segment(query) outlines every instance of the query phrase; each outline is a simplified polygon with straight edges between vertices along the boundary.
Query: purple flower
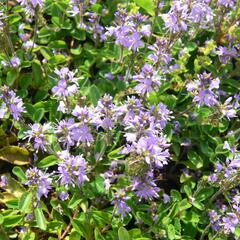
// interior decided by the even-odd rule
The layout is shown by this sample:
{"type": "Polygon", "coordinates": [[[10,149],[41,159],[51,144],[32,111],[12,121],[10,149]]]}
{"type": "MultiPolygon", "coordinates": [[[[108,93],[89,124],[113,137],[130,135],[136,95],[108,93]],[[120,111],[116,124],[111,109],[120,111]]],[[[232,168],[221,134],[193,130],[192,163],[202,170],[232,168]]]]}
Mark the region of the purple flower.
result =
{"type": "Polygon", "coordinates": [[[233,103],[229,103],[231,102],[233,98],[231,97],[229,97],[225,102],[225,103],[220,106],[222,113],[222,114],[230,120],[232,118],[238,117],[237,116],[237,111],[236,111],[237,109],[235,108],[233,103]]]}
{"type": "Polygon", "coordinates": [[[217,181],[218,179],[218,178],[217,174],[213,173],[214,174],[211,174],[208,178],[209,181],[213,183],[217,181]]]}
{"type": "Polygon", "coordinates": [[[71,137],[74,141],[78,142],[85,143],[88,145],[93,141],[93,137],[91,133],[88,125],[86,124],[79,124],[75,123],[71,128],[71,137]]]}
{"type": "Polygon", "coordinates": [[[59,199],[62,201],[64,201],[68,199],[69,197],[69,196],[68,192],[62,191],[61,191],[59,195],[59,199]]]}
{"type": "Polygon", "coordinates": [[[210,218],[211,226],[213,229],[213,230],[218,231],[221,229],[220,223],[221,224],[220,220],[220,216],[218,215],[216,211],[212,210],[208,213],[208,214],[210,218]]]}
{"type": "Polygon", "coordinates": [[[72,137],[72,127],[75,123],[74,119],[71,118],[67,120],[61,120],[57,126],[57,127],[55,132],[60,136],[58,139],[59,142],[63,143],[64,148],[66,146],[68,146],[69,147],[74,145],[75,143],[72,137]]]}
{"type": "Polygon", "coordinates": [[[114,204],[114,213],[117,215],[122,217],[123,219],[130,211],[131,213],[131,208],[128,206],[126,202],[129,198],[130,197],[126,197],[126,194],[124,190],[123,189],[119,189],[114,195],[114,201],[113,199],[112,204],[114,204]]]}
{"type": "Polygon", "coordinates": [[[22,6],[23,8],[24,6],[24,9],[26,13],[26,14],[30,14],[32,17],[35,13],[35,9],[38,7],[42,8],[44,5],[44,1],[46,0],[17,0],[22,6]]]}
{"type": "Polygon", "coordinates": [[[161,63],[165,65],[169,64],[169,63],[172,59],[171,55],[170,55],[168,47],[168,43],[167,39],[163,38],[164,39],[157,38],[155,44],[148,47],[148,49],[152,50],[154,52],[147,57],[155,63],[161,63]]]}
{"type": "Polygon", "coordinates": [[[135,192],[136,196],[140,198],[140,199],[151,200],[154,198],[159,198],[158,193],[160,190],[154,182],[153,177],[153,175],[150,171],[145,177],[145,178],[136,177],[133,179],[132,188],[135,192]]]}
{"type": "Polygon", "coordinates": [[[171,202],[171,200],[170,196],[164,193],[163,196],[163,202],[166,204],[171,202]]]}
{"type": "Polygon", "coordinates": [[[206,106],[212,107],[218,104],[217,96],[216,95],[214,89],[218,89],[219,87],[220,80],[217,78],[213,79],[211,76],[211,74],[207,74],[205,71],[203,74],[199,74],[197,80],[196,78],[193,82],[189,82],[186,86],[187,90],[193,95],[195,95],[193,101],[199,104],[199,106],[208,105],[206,106]]]}
{"type": "Polygon", "coordinates": [[[61,159],[65,160],[62,163],[58,164],[58,170],[60,177],[60,184],[63,185],[70,185],[75,186],[75,184],[79,185],[83,185],[85,181],[88,181],[88,178],[86,174],[87,164],[85,160],[81,155],[76,156],[72,156],[66,151],[59,154],[61,159]]]}
{"type": "Polygon", "coordinates": [[[2,188],[6,188],[8,184],[8,180],[6,176],[4,175],[2,175],[0,179],[0,187],[2,188]]]}
{"type": "Polygon", "coordinates": [[[36,168],[31,168],[26,171],[27,181],[25,184],[29,186],[33,186],[37,188],[37,196],[39,201],[42,196],[48,197],[47,196],[52,187],[51,186],[52,182],[51,175],[43,172],[40,170],[36,168]]]}
{"type": "Polygon", "coordinates": [[[27,130],[25,133],[25,138],[28,138],[29,141],[33,139],[34,145],[34,147],[36,150],[37,151],[40,149],[44,151],[48,151],[47,150],[46,148],[49,144],[47,140],[47,135],[50,129],[51,129],[51,125],[50,123],[46,123],[42,125],[38,124],[40,123],[36,123],[32,125],[31,126],[31,130],[27,130]]]}
{"type": "Polygon", "coordinates": [[[168,144],[167,144],[165,139],[162,137],[151,136],[147,137],[141,137],[138,141],[133,143],[136,153],[144,157],[145,161],[150,165],[154,165],[159,168],[162,168],[163,166],[168,164],[168,160],[170,156],[168,149],[165,148],[169,146],[168,144]]]}
{"type": "Polygon", "coordinates": [[[68,87],[67,82],[64,78],[63,78],[59,80],[58,85],[52,88],[52,92],[54,93],[54,96],[56,96],[60,98],[61,97],[67,97],[77,92],[78,88],[76,84],[70,85],[68,87]]]}
{"type": "Polygon", "coordinates": [[[9,112],[13,117],[13,119],[18,120],[20,119],[21,115],[21,114],[25,112],[25,108],[24,108],[22,99],[17,96],[15,92],[9,89],[9,87],[5,86],[3,86],[0,90],[1,95],[0,96],[3,102],[0,109],[0,118],[4,118],[7,113],[9,112]]]}
{"type": "Polygon", "coordinates": [[[236,3],[236,0],[218,0],[218,4],[222,6],[227,7],[234,8],[236,3]]]}
{"type": "Polygon", "coordinates": [[[141,73],[137,75],[133,76],[133,79],[140,83],[135,87],[135,89],[139,94],[144,95],[149,92],[149,93],[152,92],[153,89],[155,89],[160,86],[161,77],[157,74],[159,73],[152,68],[154,67],[149,64],[145,64],[142,69],[141,73]]]}
{"type": "Polygon", "coordinates": [[[227,233],[234,233],[237,225],[238,225],[239,221],[239,220],[236,214],[229,212],[231,213],[226,213],[226,217],[225,215],[222,219],[224,228],[224,232],[227,233]]]}
{"type": "Polygon", "coordinates": [[[116,18],[115,25],[117,26],[106,27],[107,31],[105,34],[106,37],[112,36],[116,38],[116,39],[115,43],[135,52],[139,50],[139,48],[145,47],[144,46],[144,42],[141,40],[143,36],[149,36],[151,32],[150,26],[149,24],[145,25],[144,24],[146,21],[146,17],[138,13],[129,16],[127,12],[124,10],[120,10],[115,14],[116,18]]]}
{"type": "Polygon", "coordinates": [[[215,52],[216,52],[219,57],[219,59],[222,63],[227,64],[232,58],[236,58],[238,57],[238,53],[235,47],[228,46],[228,47],[223,46],[219,46],[215,52]]]}

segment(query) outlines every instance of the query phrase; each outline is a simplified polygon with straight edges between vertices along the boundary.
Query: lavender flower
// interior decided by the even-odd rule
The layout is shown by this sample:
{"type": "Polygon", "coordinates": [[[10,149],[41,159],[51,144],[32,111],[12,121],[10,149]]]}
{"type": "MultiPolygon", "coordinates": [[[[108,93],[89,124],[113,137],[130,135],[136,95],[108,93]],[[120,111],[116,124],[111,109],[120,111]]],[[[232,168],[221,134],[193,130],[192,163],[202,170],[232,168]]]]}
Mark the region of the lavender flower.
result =
{"type": "Polygon", "coordinates": [[[158,193],[160,190],[154,182],[153,178],[153,174],[152,172],[148,172],[144,178],[136,177],[133,179],[133,183],[132,188],[135,192],[136,196],[140,198],[140,199],[151,200],[154,198],[159,198],[158,193]]]}
{"type": "Polygon", "coordinates": [[[14,91],[10,90],[10,88],[6,86],[3,86],[0,90],[1,96],[0,94],[0,98],[3,101],[0,110],[0,118],[4,118],[8,112],[13,116],[13,119],[18,120],[20,119],[21,115],[21,114],[25,112],[25,108],[24,108],[22,99],[18,97],[14,91]]]}
{"type": "Polygon", "coordinates": [[[33,139],[34,145],[34,150],[35,148],[37,152],[40,149],[44,151],[47,151],[47,148],[46,148],[49,144],[47,140],[47,133],[48,135],[50,128],[51,130],[51,125],[50,123],[46,123],[42,125],[37,123],[36,123],[32,125],[31,124],[31,129],[26,131],[25,134],[26,135],[25,138],[28,138],[29,141],[33,139]]]}
{"type": "Polygon", "coordinates": [[[11,59],[10,58],[10,62],[2,61],[1,62],[4,67],[10,67],[17,68],[21,65],[21,61],[20,61],[19,57],[15,56],[11,59]]]}
{"type": "Polygon", "coordinates": [[[238,57],[238,53],[235,47],[228,46],[228,47],[223,46],[219,46],[215,52],[216,52],[219,57],[219,59],[222,63],[227,64],[232,58],[236,58],[238,57]]]}
{"type": "Polygon", "coordinates": [[[87,124],[74,124],[71,128],[71,135],[72,139],[78,143],[80,142],[85,143],[89,146],[91,145],[89,144],[93,141],[93,137],[87,124]]]}
{"type": "Polygon", "coordinates": [[[239,221],[239,220],[236,214],[234,213],[227,213],[226,216],[223,217],[222,220],[224,227],[224,231],[226,234],[232,232],[230,233],[234,233],[237,225],[238,225],[239,221]]]}
{"type": "Polygon", "coordinates": [[[114,120],[115,120],[114,116],[115,106],[112,101],[113,99],[110,95],[106,94],[98,101],[96,108],[95,108],[92,116],[90,117],[92,118],[91,121],[93,125],[97,127],[97,129],[100,127],[106,130],[110,130],[114,128],[114,120]]]}
{"type": "Polygon", "coordinates": [[[236,0],[218,0],[218,4],[221,6],[232,8],[234,8],[236,4],[236,0]]]}
{"type": "Polygon", "coordinates": [[[39,201],[42,196],[48,197],[47,196],[52,187],[51,186],[52,182],[51,175],[43,172],[40,170],[36,168],[31,168],[26,171],[27,180],[28,179],[26,183],[25,183],[26,185],[36,187],[37,191],[37,197],[39,201]]]}
{"type": "Polygon", "coordinates": [[[146,22],[146,17],[138,13],[129,16],[127,12],[124,10],[120,10],[115,14],[116,18],[115,27],[113,26],[107,28],[106,37],[113,36],[116,38],[116,44],[120,45],[126,48],[135,52],[137,51],[144,46],[144,42],[141,40],[143,36],[149,36],[151,32],[150,27],[150,25],[142,25],[140,24],[146,22]]]}
{"type": "Polygon", "coordinates": [[[191,94],[195,95],[193,101],[198,103],[200,107],[201,106],[206,105],[210,107],[212,107],[218,103],[217,97],[214,91],[214,89],[218,89],[219,87],[220,80],[218,78],[214,79],[211,76],[211,74],[207,74],[205,71],[203,74],[199,74],[197,79],[196,79],[192,82],[190,82],[186,85],[187,89],[191,94]]]}
{"type": "Polygon", "coordinates": [[[207,1],[203,0],[191,1],[193,2],[182,0],[175,0],[172,4],[170,11],[166,14],[162,16],[165,22],[166,28],[167,28],[173,33],[186,32],[188,28],[188,27],[193,26],[194,28],[194,24],[198,24],[199,29],[200,28],[206,28],[210,25],[212,24],[214,15],[212,10],[208,5],[207,1]]]}
{"type": "Polygon", "coordinates": [[[131,213],[131,208],[128,206],[126,202],[129,198],[130,197],[126,197],[126,194],[124,190],[123,189],[119,189],[114,195],[114,201],[113,199],[112,204],[114,204],[114,213],[117,215],[122,217],[123,219],[130,211],[131,213]]]}
{"type": "Polygon", "coordinates": [[[6,188],[8,184],[8,180],[6,176],[4,175],[2,175],[0,179],[0,188],[6,188]]]}
{"type": "Polygon", "coordinates": [[[168,47],[168,43],[167,39],[163,38],[164,39],[157,38],[156,41],[156,43],[148,47],[148,49],[152,50],[154,52],[147,57],[155,63],[155,64],[158,63],[160,64],[161,63],[165,65],[167,65],[172,59],[171,55],[170,55],[168,47]]]}
{"type": "Polygon", "coordinates": [[[133,76],[133,79],[140,83],[135,87],[135,89],[139,94],[144,95],[147,93],[153,92],[151,91],[154,89],[155,89],[160,86],[161,77],[159,76],[157,70],[156,72],[150,64],[145,64],[142,69],[141,73],[138,75],[133,76]]]}
{"type": "Polygon", "coordinates": [[[60,200],[63,201],[67,200],[69,197],[69,196],[68,192],[62,191],[61,191],[59,195],[60,200]]]}
{"type": "Polygon", "coordinates": [[[60,156],[64,161],[58,165],[58,170],[60,177],[60,184],[63,185],[70,185],[75,186],[75,184],[79,185],[83,185],[85,181],[88,181],[88,178],[86,174],[87,164],[85,160],[82,155],[74,156],[72,156],[66,151],[59,153],[60,156]]]}
{"type": "Polygon", "coordinates": [[[69,103],[68,98],[70,97],[78,92],[78,85],[77,80],[79,79],[75,77],[76,72],[74,72],[70,71],[67,67],[65,67],[58,70],[59,69],[55,69],[54,73],[58,76],[59,80],[56,87],[55,85],[52,89],[52,91],[59,101],[60,102],[59,104],[58,111],[62,111],[64,113],[69,110],[68,101],[69,103]]]}
{"type": "Polygon", "coordinates": [[[55,131],[60,137],[58,139],[59,142],[63,143],[64,148],[66,145],[67,147],[74,146],[75,142],[73,139],[72,135],[73,135],[72,131],[72,127],[75,123],[74,119],[70,118],[72,119],[65,120],[61,120],[57,126],[56,131],[55,131]]]}
{"type": "Polygon", "coordinates": [[[26,13],[27,14],[28,14],[32,16],[34,16],[35,12],[35,10],[38,8],[36,7],[43,8],[44,4],[44,1],[46,0],[17,0],[22,6],[22,8],[23,6],[26,13]]]}

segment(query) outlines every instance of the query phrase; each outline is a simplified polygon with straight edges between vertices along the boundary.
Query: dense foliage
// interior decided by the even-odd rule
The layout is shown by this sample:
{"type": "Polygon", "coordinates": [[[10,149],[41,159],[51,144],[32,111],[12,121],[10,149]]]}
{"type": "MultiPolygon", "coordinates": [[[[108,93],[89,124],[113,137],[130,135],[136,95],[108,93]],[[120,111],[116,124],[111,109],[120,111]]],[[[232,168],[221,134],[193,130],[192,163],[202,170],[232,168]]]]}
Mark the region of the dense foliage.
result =
{"type": "Polygon", "coordinates": [[[47,240],[72,240],[87,239],[105,240],[198,239],[240,239],[240,154],[238,148],[239,135],[240,75],[239,51],[240,47],[240,1],[236,0],[27,0],[2,0],[0,4],[0,224],[0,239],[47,240]]]}

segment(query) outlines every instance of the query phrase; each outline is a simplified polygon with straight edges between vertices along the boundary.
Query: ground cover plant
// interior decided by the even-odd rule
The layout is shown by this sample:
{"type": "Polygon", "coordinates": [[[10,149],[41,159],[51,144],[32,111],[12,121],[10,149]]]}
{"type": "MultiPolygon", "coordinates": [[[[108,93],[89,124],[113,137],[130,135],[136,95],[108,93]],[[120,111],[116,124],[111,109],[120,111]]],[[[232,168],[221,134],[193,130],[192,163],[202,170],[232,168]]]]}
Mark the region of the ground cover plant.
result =
{"type": "Polygon", "coordinates": [[[2,0],[0,4],[0,222],[0,240],[20,239],[25,240],[81,240],[140,240],[163,239],[169,240],[214,239],[240,239],[240,158],[239,147],[240,65],[239,58],[240,36],[240,1],[236,0],[27,0],[2,0]]]}

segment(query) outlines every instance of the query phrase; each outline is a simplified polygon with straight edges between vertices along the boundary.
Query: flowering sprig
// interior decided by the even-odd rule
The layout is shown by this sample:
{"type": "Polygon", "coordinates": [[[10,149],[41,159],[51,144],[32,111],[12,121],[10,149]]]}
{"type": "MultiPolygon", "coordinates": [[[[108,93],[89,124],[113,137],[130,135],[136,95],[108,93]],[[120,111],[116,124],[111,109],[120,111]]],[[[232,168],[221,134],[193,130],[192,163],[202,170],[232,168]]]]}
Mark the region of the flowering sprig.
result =
{"type": "Polygon", "coordinates": [[[16,95],[16,93],[8,87],[6,86],[4,86],[0,88],[0,98],[2,101],[0,109],[0,119],[1,119],[5,118],[8,114],[9,113],[11,114],[14,120],[19,120],[22,114],[22,113],[26,112],[25,109],[22,99],[16,95]]]}

